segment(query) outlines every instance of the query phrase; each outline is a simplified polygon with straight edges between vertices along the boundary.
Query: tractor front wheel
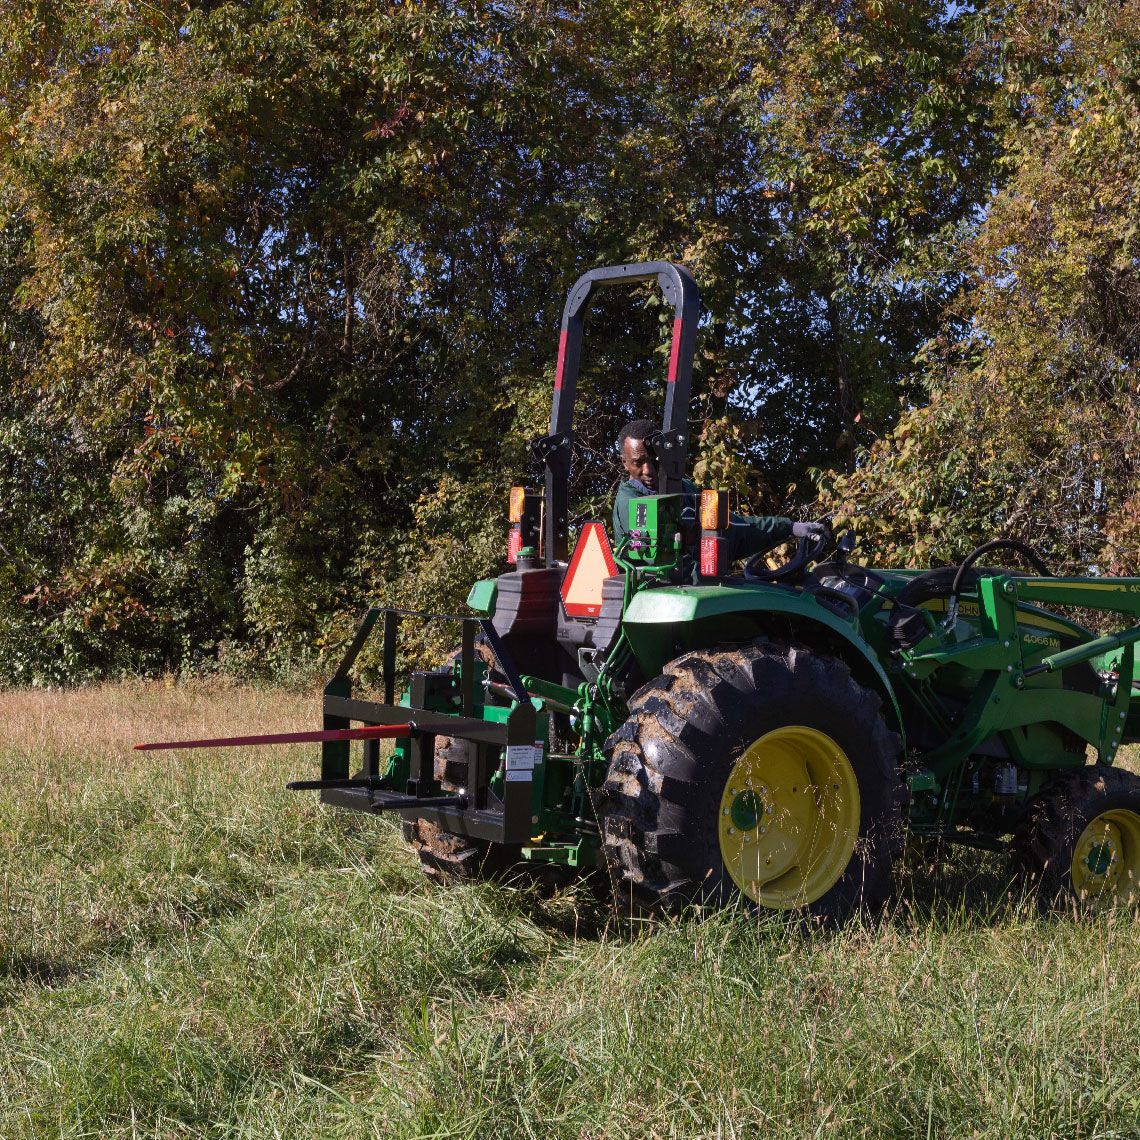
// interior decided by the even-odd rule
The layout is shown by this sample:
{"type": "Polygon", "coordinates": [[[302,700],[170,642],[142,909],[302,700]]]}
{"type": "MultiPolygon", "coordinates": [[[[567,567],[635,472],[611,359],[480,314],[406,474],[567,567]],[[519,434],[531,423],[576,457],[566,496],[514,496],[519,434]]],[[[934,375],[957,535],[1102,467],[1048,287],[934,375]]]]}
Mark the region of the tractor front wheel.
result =
{"type": "Polygon", "coordinates": [[[629,718],[611,739],[612,758],[603,796],[605,852],[619,897],[656,910],[687,902],[721,907],[739,896],[760,910],[799,911],[825,921],[841,921],[860,908],[878,906],[889,896],[892,859],[901,843],[900,739],[883,722],[879,695],[855,682],[844,662],[802,646],[759,641],[746,646],[691,653],[669,664],[662,675],[633,695],[629,718]]]}
{"type": "Polygon", "coordinates": [[[1134,905],[1140,901],[1140,777],[1121,769],[1093,766],[1058,772],[1034,799],[1011,845],[1015,866],[1039,892],[1041,901],[1048,904],[1068,898],[1093,911],[1119,904],[1134,905]]]}

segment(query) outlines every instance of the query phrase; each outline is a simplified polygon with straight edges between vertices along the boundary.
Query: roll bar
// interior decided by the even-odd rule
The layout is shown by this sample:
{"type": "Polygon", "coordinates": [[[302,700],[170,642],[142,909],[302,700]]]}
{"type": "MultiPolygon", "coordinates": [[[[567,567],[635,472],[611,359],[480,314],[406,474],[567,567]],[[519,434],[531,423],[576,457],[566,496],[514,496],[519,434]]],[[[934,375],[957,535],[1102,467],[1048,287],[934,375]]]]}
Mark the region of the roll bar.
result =
{"type": "Polygon", "coordinates": [[[549,434],[532,441],[533,453],[544,463],[546,488],[544,549],[547,567],[568,556],[568,494],[574,407],[584,331],[585,307],[594,287],[656,281],[666,300],[674,305],[674,317],[663,423],[660,436],[653,441],[657,459],[660,493],[679,493],[687,459],[688,441],[687,419],[700,300],[696,281],[688,270],[671,262],[657,261],[604,267],[587,272],[571,287],[563,310],[549,434]]]}

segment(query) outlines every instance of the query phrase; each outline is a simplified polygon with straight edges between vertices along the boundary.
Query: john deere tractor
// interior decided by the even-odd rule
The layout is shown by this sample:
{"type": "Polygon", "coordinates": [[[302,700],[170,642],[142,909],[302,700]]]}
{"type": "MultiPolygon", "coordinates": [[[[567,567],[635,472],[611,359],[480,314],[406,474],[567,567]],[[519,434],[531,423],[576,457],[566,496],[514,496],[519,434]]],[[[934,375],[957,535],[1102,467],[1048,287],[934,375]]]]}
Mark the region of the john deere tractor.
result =
{"type": "Polygon", "coordinates": [[[1066,893],[1093,902],[1134,901],[1140,893],[1140,781],[1114,766],[1123,745],[1140,737],[1140,705],[1133,701],[1140,579],[1052,577],[1034,552],[1013,542],[987,542],[958,565],[919,572],[857,566],[851,539],[801,544],[776,570],[762,553],[741,566],[728,565],[729,496],[713,487],[694,501],[681,488],[689,444],[687,412],[699,307],[698,287],[684,267],[654,261],[592,270],[572,286],[562,315],[550,431],[532,446],[542,485],[512,489],[509,505],[510,570],[470,590],[471,616],[455,618],[459,648],[444,669],[414,673],[402,694],[394,686],[398,624],[418,615],[372,608],[325,692],[321,776],[293,786],[318,789],[324,802],[367,812],[396,811],[430,873],[474,875],[515,864],[568,874],[591,871],[608,876],[622,903],[650,909],[733,903],[836,920],[885,900],[905,834],[1007,852],[1050,899],[1066,893]],[[600,521],[569,527],[568,486],[574,451],[573,414],[586,307],[598,290],[644,282],[657,285],[674,311],[663,423],[649,441],[658,469],[658,491],[630,503],[629,533],[617,544],[600,521]],[[373,630],[383,633],[381,692],[353,693],[353,663],[373,630]],[[1104,637],[1065,615],[1075,610],[1122,615],[1126,628],[1104,637]],[[992,565],[999,551],[1033,572],[992,565]]]}

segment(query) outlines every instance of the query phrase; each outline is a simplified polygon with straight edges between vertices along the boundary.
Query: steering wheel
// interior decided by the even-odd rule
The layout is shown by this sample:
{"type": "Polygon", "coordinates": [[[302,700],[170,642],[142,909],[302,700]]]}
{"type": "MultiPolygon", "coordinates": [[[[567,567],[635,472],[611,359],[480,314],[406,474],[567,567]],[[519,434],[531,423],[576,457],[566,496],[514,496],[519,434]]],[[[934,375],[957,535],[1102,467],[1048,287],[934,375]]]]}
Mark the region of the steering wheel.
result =
{"type": "Polygon", "coordinates": [[[745,565],[743,573],[746,580],[765,582],[772,582],[801,575],[810,563],[816,561],[830,540],[830,536],[826,535],[815,540],[805,537],[800,539],[796,550],[785,563],[773,569],[768,568],[764,562],[766,555],[773,549],[787,541],[786,538],[775,539],[762,549],[753,554],[745,565]]]}

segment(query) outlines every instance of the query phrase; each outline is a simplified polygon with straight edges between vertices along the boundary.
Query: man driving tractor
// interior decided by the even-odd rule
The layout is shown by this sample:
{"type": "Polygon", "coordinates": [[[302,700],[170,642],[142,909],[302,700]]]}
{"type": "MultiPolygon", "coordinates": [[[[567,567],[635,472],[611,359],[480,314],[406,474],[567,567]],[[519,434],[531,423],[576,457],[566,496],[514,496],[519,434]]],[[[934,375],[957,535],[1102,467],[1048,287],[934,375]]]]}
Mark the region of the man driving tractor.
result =
{"type": "MultiPolygon", "coordinates": [[[[658,492],[658,477],[651,449],[647,444],[659,430],[653,422],[646,419],[630,421],[620,432],[617,443],[622,465],[627,477],[618,487],[613,513],[613,528],[615,544],[620,544],[629,534],[629,503],[633,499],[658,492]]],[[[746,558],[789,538],[808,538],[814,541],[828,537],[826,529],[822,524],[814,522],[796,522],[780,516],[749,516],[732,513],[729,517],[729,561],[746,558]]],[[[683,492],[686,497],[685,515],[690,515],[694,528],[697,487],[686,478],[683,482],[683,492]]]]}

